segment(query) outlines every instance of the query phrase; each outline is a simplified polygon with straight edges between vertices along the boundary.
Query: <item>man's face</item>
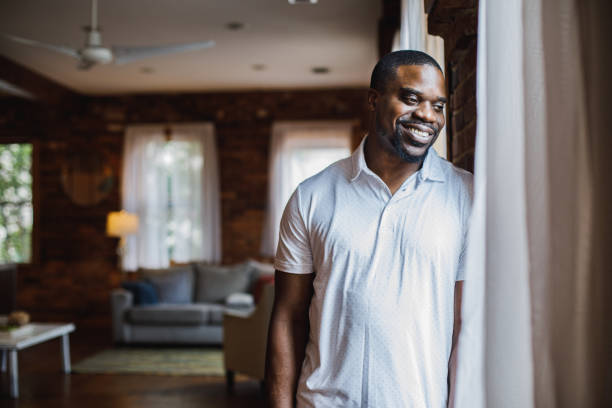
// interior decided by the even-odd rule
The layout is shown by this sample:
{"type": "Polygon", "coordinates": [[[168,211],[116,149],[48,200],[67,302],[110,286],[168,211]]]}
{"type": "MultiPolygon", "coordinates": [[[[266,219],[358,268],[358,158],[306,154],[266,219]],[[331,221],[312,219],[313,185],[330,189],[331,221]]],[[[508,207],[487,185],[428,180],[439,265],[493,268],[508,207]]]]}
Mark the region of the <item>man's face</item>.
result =
{"type": "Polygon", "coordinates": [[[438,69],[429,65],[404,65],[397,68],[396,75],[387,82],[384,92],[371,91],[369,100],[371,109],[375,110],[376,131],[378,140],[386,150],[394,153],[405,162],[415,163],[423,161],[428,150],[435,141],[445,123],[444,108],[446,97],[444,77],[438,69]]]}

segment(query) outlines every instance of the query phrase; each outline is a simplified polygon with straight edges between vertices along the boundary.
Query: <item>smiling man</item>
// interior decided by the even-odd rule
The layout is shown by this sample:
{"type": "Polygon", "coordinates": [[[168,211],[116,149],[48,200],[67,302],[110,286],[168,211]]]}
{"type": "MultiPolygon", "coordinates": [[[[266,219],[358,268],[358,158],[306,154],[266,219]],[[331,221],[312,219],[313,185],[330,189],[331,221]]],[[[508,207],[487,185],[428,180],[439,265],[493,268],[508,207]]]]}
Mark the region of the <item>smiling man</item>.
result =
{"type": "Polygon", "coordinates": [[[351,157],[338,162],[300,184],[287,204],[281,223],[279,244],[275,261],[276,275],[275,303],[270,325],[267,359],[266,381],[270,407],[408,407],[439,408],[449,405],[453,387],[455,351],[460,325],[460,312],[466,232],[471,208],[472,175],[441,159],[431,147],[444,125],[445,85],[441,69],[433,58],[419,51],[399,51],[384,56],[373,71],[368,99],[373,118],[368,135],[351,157]]]}

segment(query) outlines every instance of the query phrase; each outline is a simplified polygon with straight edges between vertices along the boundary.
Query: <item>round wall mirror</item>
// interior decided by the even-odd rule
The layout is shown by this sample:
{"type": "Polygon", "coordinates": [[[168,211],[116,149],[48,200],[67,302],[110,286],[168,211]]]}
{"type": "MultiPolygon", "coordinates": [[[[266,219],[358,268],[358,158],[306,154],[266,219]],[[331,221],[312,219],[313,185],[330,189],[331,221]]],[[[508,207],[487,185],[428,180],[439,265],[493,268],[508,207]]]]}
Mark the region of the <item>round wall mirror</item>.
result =
{"type": "Polygon", "coordinates": [[[82,206],[92,206],[99,203],[111,192],[114,185],[114,176],[112,168],[105,159],[104,155],[100,151],[84,150],[77,152],[73,152],[69,154],[62,168],[61,175],[61,183],[64,191],[75,204],[82,206]]]}

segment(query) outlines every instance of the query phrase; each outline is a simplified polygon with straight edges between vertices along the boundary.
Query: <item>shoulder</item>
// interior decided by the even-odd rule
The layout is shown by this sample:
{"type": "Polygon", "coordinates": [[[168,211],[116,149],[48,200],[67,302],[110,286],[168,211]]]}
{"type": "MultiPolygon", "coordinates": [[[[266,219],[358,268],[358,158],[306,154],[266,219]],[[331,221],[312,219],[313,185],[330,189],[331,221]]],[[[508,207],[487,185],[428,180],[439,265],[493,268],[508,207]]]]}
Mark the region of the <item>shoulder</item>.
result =
{"type": "Polygon", "coordinates": [[[466,170],[457,167],[445,159],[438,158],[440,167],[442,169],[445,179],[449,185],[450,188],[458,192],[473,197],[473,174],[466,170]]]}

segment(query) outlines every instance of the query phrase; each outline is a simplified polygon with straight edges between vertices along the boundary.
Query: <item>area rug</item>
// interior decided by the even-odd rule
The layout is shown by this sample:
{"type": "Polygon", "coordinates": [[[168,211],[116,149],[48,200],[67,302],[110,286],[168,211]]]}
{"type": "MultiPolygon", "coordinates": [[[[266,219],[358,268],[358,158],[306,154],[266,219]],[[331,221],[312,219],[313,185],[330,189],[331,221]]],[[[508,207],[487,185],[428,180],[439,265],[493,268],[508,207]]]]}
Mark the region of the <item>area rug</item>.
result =
{"type": "Polygon", "coordinates": [[[72,371],[76,373],[119,374],[140,374],[186,376],[224,376],[223,352],[219,349],[199,348],[143,348],[128,347],[124,348],[116,348],[103,351],[73,365],[72,371]]]}

